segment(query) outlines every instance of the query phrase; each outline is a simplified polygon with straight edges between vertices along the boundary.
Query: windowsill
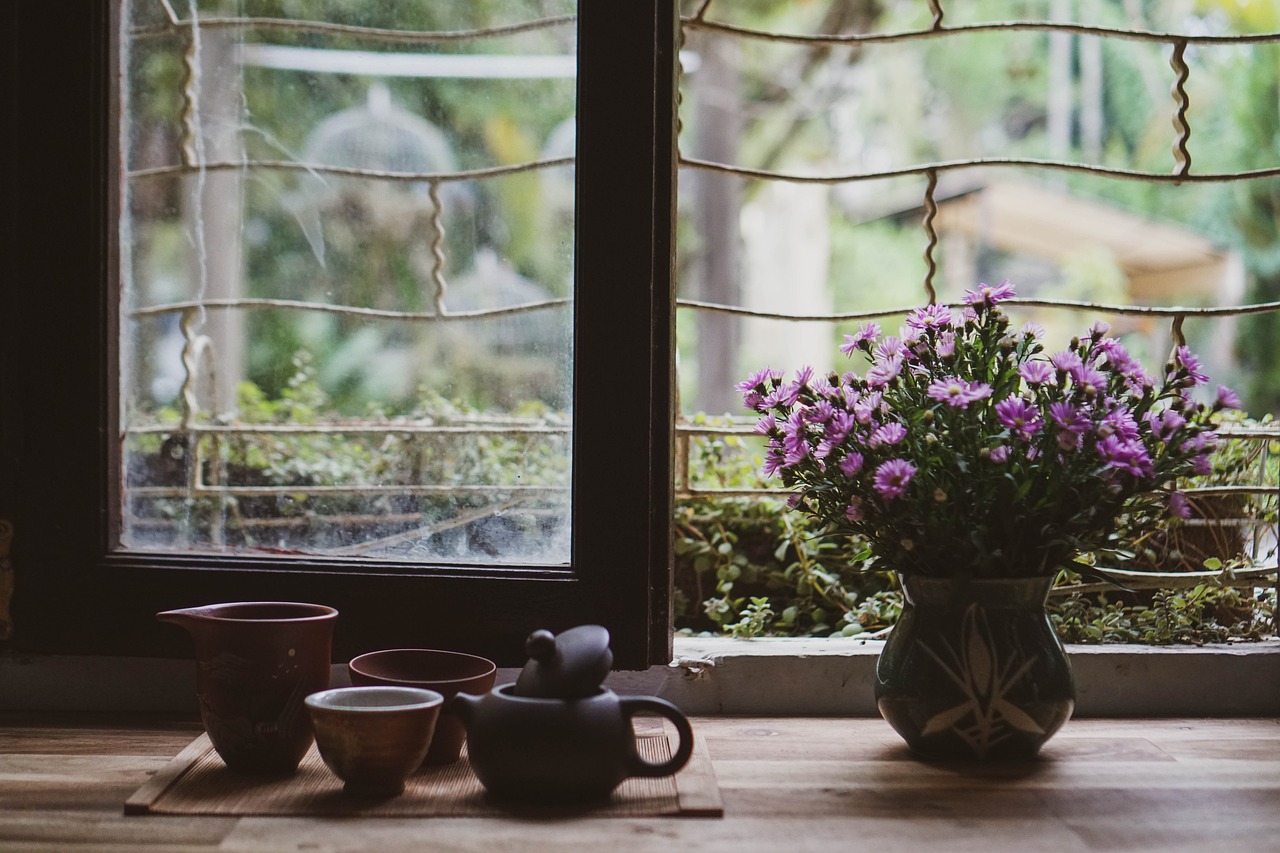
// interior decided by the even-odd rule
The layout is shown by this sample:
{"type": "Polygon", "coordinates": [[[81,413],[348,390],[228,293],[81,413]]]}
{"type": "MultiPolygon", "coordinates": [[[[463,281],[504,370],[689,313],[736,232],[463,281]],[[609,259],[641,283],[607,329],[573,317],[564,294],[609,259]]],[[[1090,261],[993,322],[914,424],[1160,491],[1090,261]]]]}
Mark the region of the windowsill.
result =
{"type": "MultiPolygon", "coordinates": [[[[690,714],[877,716],[873,695],[875,665],[882,641],[791,639],[737,640],[726,638],[675,638],[675,662],[640,672],[614,672],[607,684],[621,693],[657,695],[673,702],[690,714]]],[[[1068,647],[1077,681],[1077,716],[1280,716],[1280,639],[1260,643],[1167,647],[1113,645],[1068,647]]],[[[72,656],[33,656],[0,652],[0,711],[88,710],[107,711],[193,711],[194,668],[190,660],[72,656]]],[[[499,670],[499,684],[515,680],[517,669],[499,670]]],[[[345,666],[334,666],[334,685],[346,682],[345,666]]]]}

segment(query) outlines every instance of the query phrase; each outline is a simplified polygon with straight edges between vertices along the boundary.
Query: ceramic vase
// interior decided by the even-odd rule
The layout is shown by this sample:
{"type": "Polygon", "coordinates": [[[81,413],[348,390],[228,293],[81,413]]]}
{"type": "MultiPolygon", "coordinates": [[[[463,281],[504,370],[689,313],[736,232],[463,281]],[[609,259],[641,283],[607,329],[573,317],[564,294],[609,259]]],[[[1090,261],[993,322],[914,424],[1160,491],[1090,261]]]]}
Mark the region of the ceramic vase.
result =
{"type": "Polygon", "coordinates": [[[1076,695],[1068,658],[1047,617],[1045,604],[1053,578],[966,580],[913,576],[902,578],[906,602],[902,615],[890,635],[878,661],[875,694],[879,711],[915,753],[925,758],[982,761],[1031,759],[1072,714],[1076,695]]]}

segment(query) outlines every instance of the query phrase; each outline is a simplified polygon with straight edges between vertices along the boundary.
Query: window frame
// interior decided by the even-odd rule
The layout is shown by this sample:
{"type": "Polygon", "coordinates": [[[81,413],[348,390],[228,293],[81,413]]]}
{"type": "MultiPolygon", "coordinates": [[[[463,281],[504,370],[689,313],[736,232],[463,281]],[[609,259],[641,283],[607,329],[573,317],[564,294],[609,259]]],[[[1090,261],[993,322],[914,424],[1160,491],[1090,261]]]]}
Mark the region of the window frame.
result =
{"type": "Polygon", "coordinates": [[[466,650],[511,666],[523,660],[523,640],[535,627],[559,630],[588,621],[611,629],[616,666],[638,668],[670,660],[674,258],[677,8],[672,0],[632,3],[580,0],[575,287],[572,554],[570,568],[424,565],[320,557],[165,554],[120,550],[115,543],[120,421],[114,367],[118,362],[117,253],[111,212],[120,204],[114,36],[123,0],[68,5],[13,0],[3,10],[7,127],[41,130],[6,134],[6,178],[12,227],[7,238],[6,286],[0,289],[0,516],[14,522],[13,646],[24,651],[66,654],[178,656],[190,654],[186,639],[153,618],[160,609],[229,600],[308,600],[340,609],[334,659],[374,648],[424,646],[466,650]]]}

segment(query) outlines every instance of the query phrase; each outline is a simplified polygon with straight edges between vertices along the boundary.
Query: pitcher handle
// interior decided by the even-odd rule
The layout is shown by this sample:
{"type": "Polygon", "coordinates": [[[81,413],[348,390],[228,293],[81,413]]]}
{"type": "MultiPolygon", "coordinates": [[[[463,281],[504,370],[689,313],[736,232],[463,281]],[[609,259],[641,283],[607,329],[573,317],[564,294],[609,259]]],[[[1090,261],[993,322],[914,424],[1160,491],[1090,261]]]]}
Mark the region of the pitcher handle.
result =
{"type": "Polygon", "coordinates": [[[629,724],[639,713],[649,712],[669,720],[676,728],[678,735],[678,745],[672,757],[666,761],[657,764],[646,761],[640,755],[633,740],[629,776],[650,777],[661,777],[671,775],[683,768],[690,758],[693,750],[693,735],[692,728],[686,717],[676,706],[665,700],[654,697],[620,697],[620,705],[629,724]]]}

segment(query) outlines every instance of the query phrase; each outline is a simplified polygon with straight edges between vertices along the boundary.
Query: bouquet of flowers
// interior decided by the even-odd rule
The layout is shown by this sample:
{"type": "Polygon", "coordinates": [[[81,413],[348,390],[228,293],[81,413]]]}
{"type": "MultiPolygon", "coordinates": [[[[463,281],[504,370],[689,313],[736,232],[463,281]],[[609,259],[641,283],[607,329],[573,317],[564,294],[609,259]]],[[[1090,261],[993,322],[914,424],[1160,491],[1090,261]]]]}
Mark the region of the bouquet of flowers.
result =
{"type": "MultiPolygon", "coordinates": [[[[789,382],[775,369],[761,370],[739,385],[746,405],[762,415],[756,431],[768,439],[763,473],[779,475],[792,492],[789,505],[826,523],[832,532],[863,536],[879,568],[938,577],[1002,578],[1052,576],[1082,553],[1112,550],[1118,521],[1127,514],[1162,512],[1186,516],[1188,502],[1175,487],[1180,478],[1210,471],[1214,412],[1240,406],[1236,394],[1220,385],[1213,405],[1194,402],[1192,390],[1208,382],[1195,355],[1178,345],[1157,382],[1099,322],[1062,351],[1047,355],[1033,323],[1015,332],[999,303],[1015,294],[1009,283],[965,292],[962,314],[934,303],[911,312],[898,336],[883,335],[877,323],[865,324],[839,348],[847,355],[863,352],[871,361],[863,377],[851,372],[822,376],[805,367],[789,382]]],[[[1071,568],[1091,575],[1090,567],[1075,562],[1071,568]]]]}

